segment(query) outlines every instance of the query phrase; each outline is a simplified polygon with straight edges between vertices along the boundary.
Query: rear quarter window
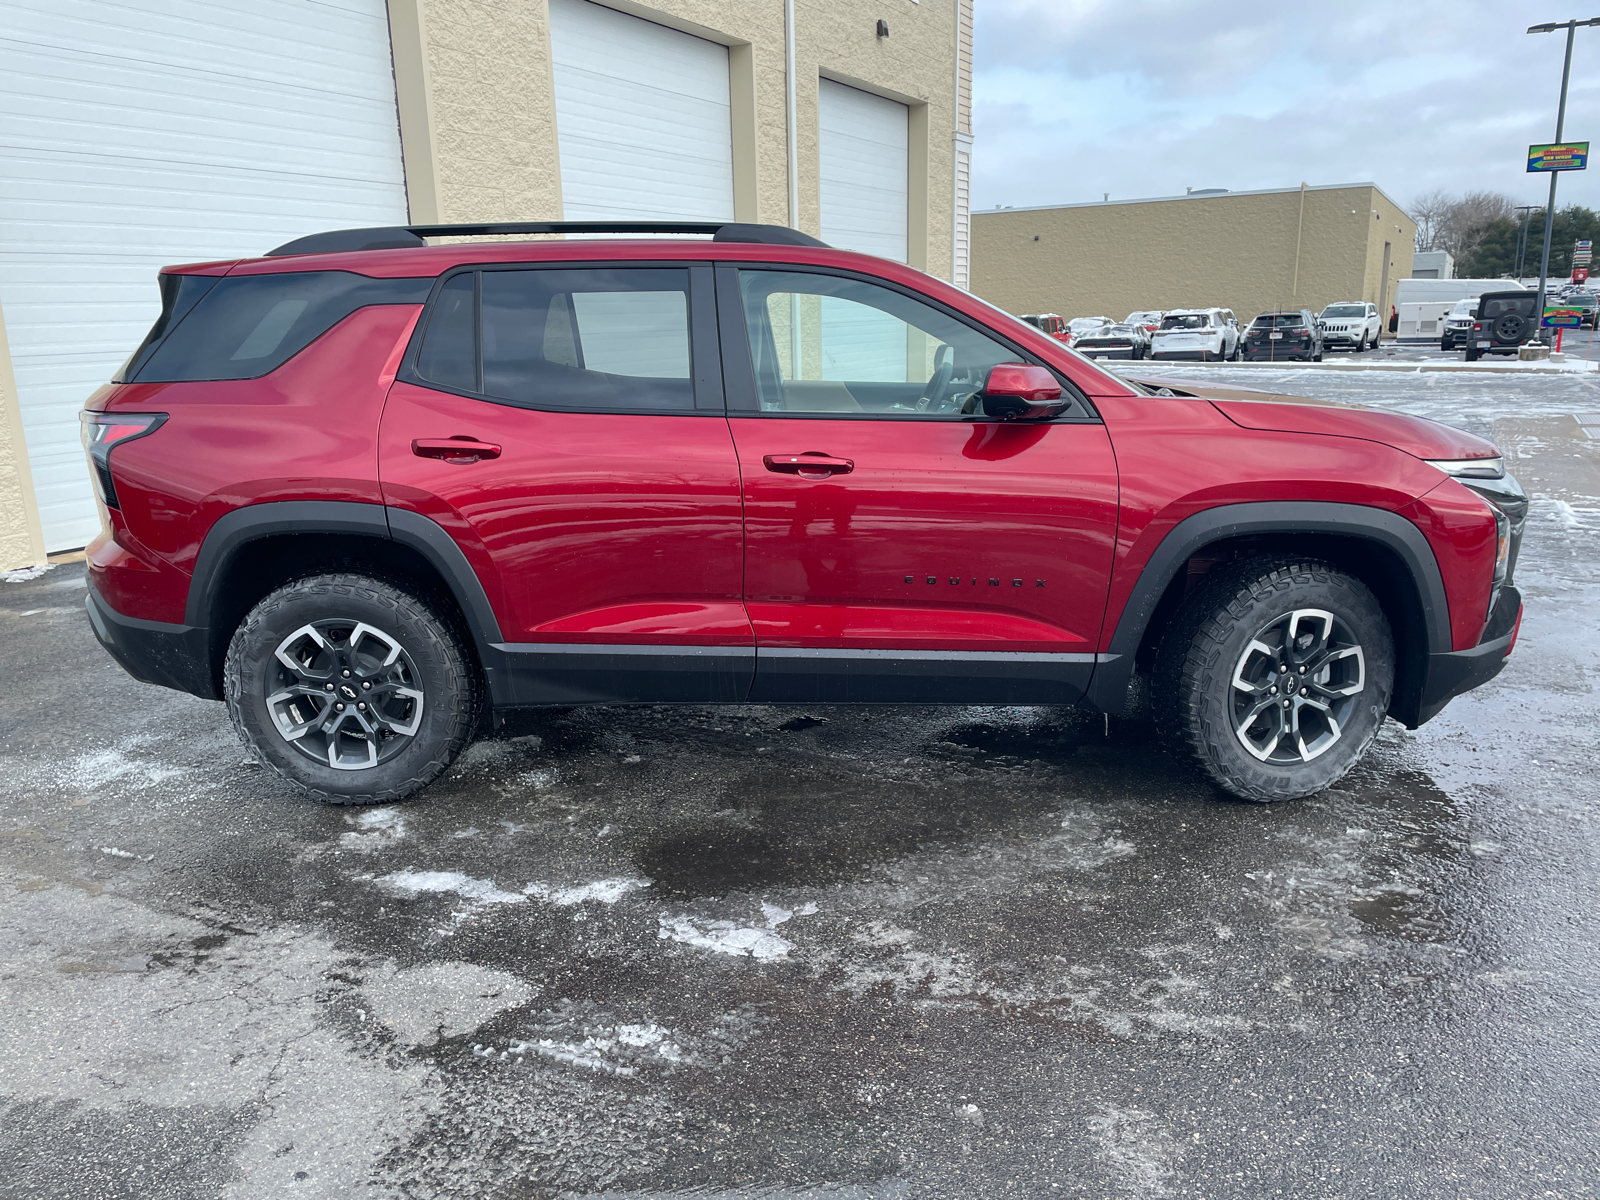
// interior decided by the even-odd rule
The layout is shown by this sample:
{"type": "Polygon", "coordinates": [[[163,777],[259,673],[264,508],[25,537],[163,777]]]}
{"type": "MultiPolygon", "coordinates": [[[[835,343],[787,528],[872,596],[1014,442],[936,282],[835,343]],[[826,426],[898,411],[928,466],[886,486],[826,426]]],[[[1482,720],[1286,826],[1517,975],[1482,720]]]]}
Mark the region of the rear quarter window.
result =
{"type": "Polygon", "coordinates": [[[154,347],[141,348],[142,359],[127,376],[127,382],[219,381],[258,378],[272,372],[356,310],[374,304],[422,304],[435,281],[430,278],[375,279],[346,272],[328,271],[224,277],[214,283],[177,321],[158,320],[154,347]]]}

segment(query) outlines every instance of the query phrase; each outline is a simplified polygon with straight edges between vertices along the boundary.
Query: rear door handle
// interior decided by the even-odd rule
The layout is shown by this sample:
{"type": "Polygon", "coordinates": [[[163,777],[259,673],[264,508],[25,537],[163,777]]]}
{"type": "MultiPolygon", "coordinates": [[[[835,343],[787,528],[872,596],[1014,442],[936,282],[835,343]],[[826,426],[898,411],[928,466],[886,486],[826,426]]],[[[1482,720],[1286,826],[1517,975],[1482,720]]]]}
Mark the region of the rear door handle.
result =
{"type": "Polygon", "coordinates": [[[416,456],[438,459],[455,464],[466,464],[481,460],[498,458],[501,454],[501,445],[479,441],[474,438],[459,435],[450,438],[438,439],[416,439],[412,441],[412,451],[416,456]]]}
{"type": "Polygon", "coordinates": [[[762,459],[766,469],[773,472],[797,475],[806,478],[818,479],[852,472],[854,465],[853,460],[834,457],[818,452],[805,452],[797,455],[767,455],[762,459]]]}

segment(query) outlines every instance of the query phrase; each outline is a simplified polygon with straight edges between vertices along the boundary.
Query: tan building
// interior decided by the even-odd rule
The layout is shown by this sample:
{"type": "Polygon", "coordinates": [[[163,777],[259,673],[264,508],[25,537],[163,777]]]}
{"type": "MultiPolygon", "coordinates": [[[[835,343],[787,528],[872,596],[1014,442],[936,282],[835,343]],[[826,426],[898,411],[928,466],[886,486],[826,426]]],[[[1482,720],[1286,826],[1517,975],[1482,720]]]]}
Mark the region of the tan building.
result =
{"type": "Polygon", "coordinates": [[[1410,273],[1416,228],[1411,218],[1373,183],[1200,194],[1158,199],[977,211],[972,218],[972,291],[1012,313],[1054,312],[1066,317],[1104,315],[1120,320],[1132,311],[1214,306],[1231,309],[1243,324],[1265,310],[1310,308],[1314,313],[1334,301],[1372,301],[1387,315],[1396,282],[1410,273]]]}
{"type": "Polygon", "coordinates": [[[76,425],[82,402],[137,345],[159,308],[153,277],[164,263],[251,256],[306,232],[351,226],[553,219],[733,220],[794,225],[833,244],[895,258],[966,286],[972,0],[350,0],[335,6],[288,0],[194,7],[180,28],[132,8],[91,0],[92,20],[47,0],[10,0],[17,40],[0,63],[0,109],[15,114],[0,161],[0,570],[85,544],[99,528],[76,425]]]}

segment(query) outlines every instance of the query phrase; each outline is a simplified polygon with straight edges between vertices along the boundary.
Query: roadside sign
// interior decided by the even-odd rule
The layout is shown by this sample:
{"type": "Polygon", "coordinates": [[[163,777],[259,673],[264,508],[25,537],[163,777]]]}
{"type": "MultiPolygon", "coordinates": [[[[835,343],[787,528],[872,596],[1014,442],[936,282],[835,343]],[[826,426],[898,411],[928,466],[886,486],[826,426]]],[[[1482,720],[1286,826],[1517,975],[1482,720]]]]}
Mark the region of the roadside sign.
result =
{"type": "Polygon", "coordinates": [[[1542,323],[1543,327],[1580,327],[1582,318],[1582,310],[1577,308],[1561,306],[1547,306],[1544,310],[1544,315],[1542,323]]]}
{"type": "Polygon", "coordinates": [[[1589,275],[1588,269],[1583,267],[1577,267],[1572,270],[1571,282],[1575,284],[1579,284],[1587,282],[1589,275]]]}
{"type": "Polygon", "coordinates": [[[1551,144],[1538,144],[1529,146],[1527,172],[1537,172],[1579,170],[1586,169],[1589,142],[1551,144]]]}
{"type": "Polygon", "coordinates": [[[1575,244],[1572,260],[1573,266],[1588,266],[1592,260],[1592,241],[1584,240],[1578,240],[1575,244]]]}

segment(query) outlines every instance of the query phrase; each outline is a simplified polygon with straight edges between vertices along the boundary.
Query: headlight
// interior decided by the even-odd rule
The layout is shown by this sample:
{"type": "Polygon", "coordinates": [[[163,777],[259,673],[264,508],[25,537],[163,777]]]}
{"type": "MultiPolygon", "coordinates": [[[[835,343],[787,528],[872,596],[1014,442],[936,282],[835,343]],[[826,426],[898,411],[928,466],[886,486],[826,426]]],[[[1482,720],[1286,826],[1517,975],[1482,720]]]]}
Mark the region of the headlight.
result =
{"type": "Polygon", "coordinates": [[[1496,521],[1497,531],[1497,545],[1493,579],[1496,589],[1506,581],[1509,566],[1511,545],[1512,541],[1510,520],[1504,512],[1495,506],[1492,510],[1496,521]]]}
{"type": "Polygon", "coordinates": [[[1505,476],[1503,457],[1497,457],[1460,460],[1425,460],[1431,465],[1453,477],[1463,479],[1499,479],[1505,476]]]}

